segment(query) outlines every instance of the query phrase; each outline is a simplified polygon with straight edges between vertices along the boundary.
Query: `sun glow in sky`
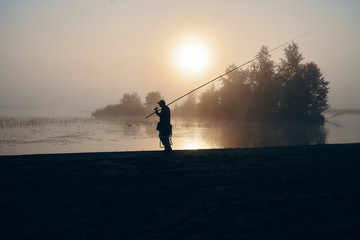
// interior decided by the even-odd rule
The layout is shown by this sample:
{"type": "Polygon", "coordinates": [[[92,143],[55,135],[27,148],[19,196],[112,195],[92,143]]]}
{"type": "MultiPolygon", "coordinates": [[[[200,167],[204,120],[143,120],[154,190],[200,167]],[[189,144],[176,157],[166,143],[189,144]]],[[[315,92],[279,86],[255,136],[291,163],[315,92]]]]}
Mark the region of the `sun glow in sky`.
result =
{"type": "Polygon", "coordinates": [[[176,48],[174,56],[174,62],[177,68],[185,73],[190,74],[194,74],[202,72],[206,70],[209,66],[211,60],[211,56],[209,47],[203,40],[194,38],[190,38],[180,42],[176,48]]]}
{"type": "MultiPolygon", "coordinates": [[[[278,0],[271,1],[257,0],[226,0],[220,1],[198,0],[169,1],[165,0],[148,1],[92,0],[63,1],[31,0],[23,1],[0,0],[0,115],[5,108],[31,106],[93,111],[98,108],[118,102],[123,94],[135,91],[144,99],[147,93],[153,91],[160,91],[168,102],[212,79],[224,73],[231,64],[240,65],[252,59],[264,44],[271,49],[305,32],[311,33],[296,41],[305,62],[315,62],[324,74],[325,80],[330,82],[329,103],[333,108],[360,108],[360,70],[359,66],[360,46],[360,0],[306,0],[300,1],[278,0]]],[[[283,48],[271,53],[273,61],[278,62],[283,57],[283,48]]]]}

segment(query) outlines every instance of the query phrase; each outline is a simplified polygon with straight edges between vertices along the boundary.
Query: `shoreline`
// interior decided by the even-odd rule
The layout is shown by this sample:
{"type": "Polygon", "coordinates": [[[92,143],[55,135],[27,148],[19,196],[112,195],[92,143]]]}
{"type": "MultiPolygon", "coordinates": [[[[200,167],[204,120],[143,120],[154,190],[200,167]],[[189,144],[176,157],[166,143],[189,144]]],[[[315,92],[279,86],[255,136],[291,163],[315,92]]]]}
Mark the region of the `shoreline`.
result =
{"type": "MultiPolygon", "coordinates": [[[[216,152],[231,153],[231,152],[235,153],[261,151],[287,150],[308,150],[312,149],[324,150],[328,148],[360,148],[360,143],[339,143],[333,144],[325,144],[303,145],[277,146],[264,147],[246,148],[225,148],[203,149],[188,149],[174,150],[169,154],[164,156],[169,156],[176,155],[182,152],[194,152],[209,153],[216,152]]],[[[162,153],[163,150],[155,150],[123,151],[97,152],[80,152],[58,153],[40,153],[20,154],[4,155],[0,155],[0,159],[3,158],[15,158],[43,156],[43,157],[47,156],[52,157],[60,156],[81,155],[89,155],[93,154],[95,155],[120,154],[118,155],[126,154],[143,155],[147,154],[162,153]]]]}

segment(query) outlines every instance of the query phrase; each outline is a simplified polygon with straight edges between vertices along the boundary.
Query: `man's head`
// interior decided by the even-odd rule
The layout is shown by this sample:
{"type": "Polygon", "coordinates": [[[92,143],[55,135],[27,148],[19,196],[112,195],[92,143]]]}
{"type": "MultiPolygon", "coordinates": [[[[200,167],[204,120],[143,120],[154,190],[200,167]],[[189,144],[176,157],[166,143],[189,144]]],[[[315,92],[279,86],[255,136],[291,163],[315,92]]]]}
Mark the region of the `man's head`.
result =
{"type": "Polygon", "coordinates": [[[166,106],[166,104],[164,100],[160,100],[158,103],[160,107],[162,107],[166,106]]]}

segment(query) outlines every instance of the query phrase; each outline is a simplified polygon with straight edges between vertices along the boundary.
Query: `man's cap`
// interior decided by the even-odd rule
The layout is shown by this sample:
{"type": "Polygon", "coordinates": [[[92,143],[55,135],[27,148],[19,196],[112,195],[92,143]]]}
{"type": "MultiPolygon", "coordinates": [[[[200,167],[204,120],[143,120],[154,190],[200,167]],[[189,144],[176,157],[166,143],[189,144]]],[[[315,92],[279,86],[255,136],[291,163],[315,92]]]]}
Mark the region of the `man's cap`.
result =
{"type": "Polygon", "coordinates": [[[164,100],[160,100],[158,103],[158,104],[162,103],[165,104],[165,101],[164,100]]]}

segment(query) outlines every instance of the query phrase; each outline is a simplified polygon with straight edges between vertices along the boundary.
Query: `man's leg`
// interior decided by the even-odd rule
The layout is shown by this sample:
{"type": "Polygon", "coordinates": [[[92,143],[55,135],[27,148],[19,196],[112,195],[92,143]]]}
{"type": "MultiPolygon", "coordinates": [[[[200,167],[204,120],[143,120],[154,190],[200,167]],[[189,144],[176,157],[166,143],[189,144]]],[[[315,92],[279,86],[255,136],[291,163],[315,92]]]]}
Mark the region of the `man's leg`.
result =
{"type": "Polygon", "coordinates": [[[160,135],[159,136],[161,141],[165,148],[166,153],[167,152],[172,151],[171,145],[169,139],[169,135],[163,134],[165,133],[160,132],[160,135]]]}
{"type": "Polygon", "coordinates": [[[167,137],[164,137],[164,139],[163,143],[165,147],[165,151],[171,151],[172,150],[169,139],[169,136],[165,136],[167,137]]]}

